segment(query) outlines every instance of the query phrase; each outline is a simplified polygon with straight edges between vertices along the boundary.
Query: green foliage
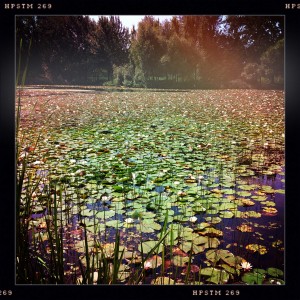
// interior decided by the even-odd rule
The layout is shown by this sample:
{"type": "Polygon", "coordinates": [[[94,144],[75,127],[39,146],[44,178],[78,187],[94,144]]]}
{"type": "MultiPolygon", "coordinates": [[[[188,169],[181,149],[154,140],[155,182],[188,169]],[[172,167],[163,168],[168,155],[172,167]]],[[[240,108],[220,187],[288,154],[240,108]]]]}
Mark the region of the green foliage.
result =
{"type": "Polygon", "coordinates": [[[276,44],[269,47],[262,55],[260,59],[261,61],[261,65],[263,66],[264,74],[270,81],[271,83],[275,83],[275,81],[276,81],[282,85],[283,85],[284,68],[284,41],[285,40],[281,39],[276,44]]]}
{"type": "MultiPolygon", "coordinates": [[[[276,84],[281,88],[283,83],[283,17],[249,16],[175,16],[169,21],[160,22],[154,16],[145,16],[139,24],[137,30],[132,30],[131,35],[128,29],[123,26],[118,16],[101,16],[96,23],[87,16],[37,16],[33,17],[21,16],[17,18],[17,49],[21,38],[26,48],[32,42],[32,54],[29,64],[29,72],[27,78],[27,83],[44,84],[102,84],[132,87],[185,88],[218,88],[222,87],[247,88],[249,84],[254,87],[266,87],[266,84],[276,84]],[[241,77],[244,82],[238,81],[241,77]]],[[[26,52],[21,49],[22,61],[25,62],[26,52]]],[[[23,63],[20,70],[24,70],[25,64],[23,63]]]]}

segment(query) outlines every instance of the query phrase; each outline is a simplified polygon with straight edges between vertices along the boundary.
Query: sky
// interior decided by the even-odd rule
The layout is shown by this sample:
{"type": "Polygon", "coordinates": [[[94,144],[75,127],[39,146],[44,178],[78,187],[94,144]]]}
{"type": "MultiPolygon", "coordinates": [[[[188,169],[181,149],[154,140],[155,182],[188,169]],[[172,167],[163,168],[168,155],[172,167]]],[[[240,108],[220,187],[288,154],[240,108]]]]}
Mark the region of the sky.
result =
{"type": "MultiPolygon", "coordinates": [[[[144,17],[144,15],[118,15],[124,27],[126,27],[129,29],[131,29],[133,25],[134,25],[137,30],[138,24],[144,17]]],[[[168,19],[168,20],[172,18],[174,16],[168,15],[154,15],[155,20],[156,19],[158,19],[162,22],[164,20],[168,19]]],[[[92,18],[96,20],[97,20],[99,16],[89,16],[92,18]]]]}

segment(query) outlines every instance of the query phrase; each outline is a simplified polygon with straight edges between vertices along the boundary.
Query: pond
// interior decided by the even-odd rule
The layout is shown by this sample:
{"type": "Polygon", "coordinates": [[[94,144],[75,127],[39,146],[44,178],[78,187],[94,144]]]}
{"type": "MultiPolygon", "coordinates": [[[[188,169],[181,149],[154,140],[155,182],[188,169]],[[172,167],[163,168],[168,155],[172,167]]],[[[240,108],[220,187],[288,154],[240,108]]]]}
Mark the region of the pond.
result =
{"type": "Polygon", "coordinates": [[[50,91],[42,96],[40,91],[26,90],[21,96],[22,106],[19,139],[18,177],[17,181],[21,187],[19,216],[17,220],[21,241],[26,241],[30,249],[27,258],[20,255],[19,260],[31,261],[28,279],[21,276],[26,264],[17,273],[19,282],[85,284],[238,284],[284,284],[284,211],[285,203],[284,132],[284,99],[282,91],[235,90],[176,92],[115,92],[93,95],[77,92],[66,93],[63,98],[50,91]],[[34,93],[39,93],[38,105],[34,101],[34,93]]]}

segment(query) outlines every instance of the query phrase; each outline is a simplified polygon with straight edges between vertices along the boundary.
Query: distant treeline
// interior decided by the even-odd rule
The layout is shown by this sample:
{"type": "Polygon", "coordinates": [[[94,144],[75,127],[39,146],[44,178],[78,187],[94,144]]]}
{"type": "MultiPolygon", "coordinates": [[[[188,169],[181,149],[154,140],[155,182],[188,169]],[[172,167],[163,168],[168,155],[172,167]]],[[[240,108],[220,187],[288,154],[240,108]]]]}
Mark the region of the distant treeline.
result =
{"type": "Polygon", "coordinates": [[[138,24],[138,28],[125,28],[117,16],[106,17],[102,15],[97,22],[87,16],[16,16],[17,30],[17,59],[21,58],[21,69],[28,68],[25,84],[67,84],[90,85],[111,85],[133,87],[177,88],[283,88],[284,64],[284,16],[177,16],[161,22],[154,16],[147,16],[138,24]]]}

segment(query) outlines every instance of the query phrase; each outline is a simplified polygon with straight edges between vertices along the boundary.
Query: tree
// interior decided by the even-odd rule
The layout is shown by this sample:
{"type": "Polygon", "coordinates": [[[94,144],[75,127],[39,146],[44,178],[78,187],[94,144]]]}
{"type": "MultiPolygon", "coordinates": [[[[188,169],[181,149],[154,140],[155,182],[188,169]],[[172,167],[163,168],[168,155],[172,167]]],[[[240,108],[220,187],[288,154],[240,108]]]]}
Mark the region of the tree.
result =
{"type": "Polygon", "coordinates": [[[137,29],[133,28],[130,33],[128,29],[123,27],[119,17],[115,16],[107,17],[103,16],[96,22],[85,16],[24,16],[17,18],[17,49],[21,53],[22,69],[27,61],[29,45],[31,45],[30,52],[28,82],[32,83],[77,84],[112,82],[119,85],[133,86],[174,87],[193,87],[214,88],[225,87],[233,80],[242,78],[253,86],[262,86],[268,81],[275,84],[283,83],[283,53],[284,49],[283,36],[283,16],[177,16],[168,21],[161,22],[152,16],[146,16],[139,24],[137,29]],[[22,39],[22,49],[18,48],[22,39]]]}
{"type": "Polygon", "coordinates": [[[284,41],[285,40],[281,39],[274,45],[268,48],[262,55],[260,59],[262,67],[264,71],[264,73],[269,79],[272,85],[273,84],[275,83],[276,77],[278,83],[283,83],[284,69],[284,41]]]}
{"type": "Polygon", "coordinates": [[[161,71],[160,64],[160,60],[163,55],[163,45],[162,41],[160,37],[160,28],[159,21],[150,16],[147,16],[139,23],[136,38],[132,41],[131,54],[133,60],[136,68],[142,71],[147,81],[151,78],[154,79],[155,76],[159,76],[161,71]]]}
{"type": "Polygon", "coordinates": [[[130,42],[130,37],[128,29],[123,26],[119,18],[120,17],[111,16],[110,18],[104,17],[99,18],[97,25],[97,29],[98,49],[97,53],[99,62],[99,66],[107,70],[107,80],[112,80],[113,67],[114,65],[119,66],[128,62],[128,58],[130,42]]]}
{"type": "Polygon", "coordinates": [[[281,16],[228,16],[223,20],[223,24],[226,28],[226,34],[227,34],[233,37],[234,41],[239,42],[245,51],[240,52],[243,53],[245,61],[259,63],[259,59],[263,52],[273,45],[278,41],[283,38],[284,30],[284,18],[281,16]]]}

